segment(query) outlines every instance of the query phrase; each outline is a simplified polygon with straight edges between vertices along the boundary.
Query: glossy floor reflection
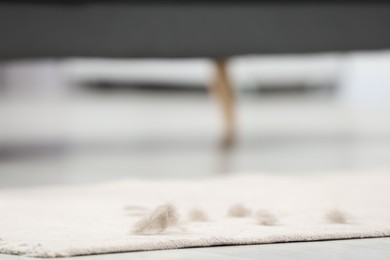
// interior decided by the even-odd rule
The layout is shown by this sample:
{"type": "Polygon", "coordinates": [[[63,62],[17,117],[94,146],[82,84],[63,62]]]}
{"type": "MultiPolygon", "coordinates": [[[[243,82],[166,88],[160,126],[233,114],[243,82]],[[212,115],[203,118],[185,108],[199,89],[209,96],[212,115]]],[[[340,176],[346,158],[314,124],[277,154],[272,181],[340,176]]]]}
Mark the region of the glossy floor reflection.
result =
{"type": "Polygon", "coordinates": [[[386,120],[390,107],[359,107],[348,105],[333,97],[290,97],[268,98],[251,95],[239,94],[237,111],[239,131],[235,145],[229,150],[220,150],[220,140],[222,129],[218,108],[206,91],[197,93],[176,93],[165,94],[157,93],[132,92],[109,95],[80,95],[60,100],[47,102],[28,100],[0,102],[2,118],[13,116],[2,130],[0,136],[2,150],[0,164],[0,187],[58,184],[73,184],[120,179],[129,177],[150,178],[178,178],[199,177],[244,172],[315,172],[344,170],[348,171],[377,168],[390,168],[390,122],[386,120]],[[42,111],[49,111],[54,114],[45,115],[42,111]],[[32,124],[30,118],[36,118],[32,124]]]}

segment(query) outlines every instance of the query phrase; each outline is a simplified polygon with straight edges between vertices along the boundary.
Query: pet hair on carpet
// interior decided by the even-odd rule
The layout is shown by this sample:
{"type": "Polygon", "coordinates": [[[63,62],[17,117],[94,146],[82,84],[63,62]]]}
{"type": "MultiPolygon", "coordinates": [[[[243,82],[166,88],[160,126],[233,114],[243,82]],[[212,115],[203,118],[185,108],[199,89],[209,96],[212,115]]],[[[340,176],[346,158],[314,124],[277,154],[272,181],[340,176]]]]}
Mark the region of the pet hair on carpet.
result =
{"type": "Polygon", "coordinates": [[[179,215],[175,207],[171,203],[167,203],[158,207],[150,213],[150,214],[134,224],[132,232],[134,234],[156,234],[164,232],[168,228],[178,225],[179,215]]]}
{"type": "Polygon", "coordinates": [[[252,212],[249,208],[246,207],[242,204],[238,203],[233,205],[228,209],[228,216],[233,217],[245,217],[249,216],[252,212]]]}

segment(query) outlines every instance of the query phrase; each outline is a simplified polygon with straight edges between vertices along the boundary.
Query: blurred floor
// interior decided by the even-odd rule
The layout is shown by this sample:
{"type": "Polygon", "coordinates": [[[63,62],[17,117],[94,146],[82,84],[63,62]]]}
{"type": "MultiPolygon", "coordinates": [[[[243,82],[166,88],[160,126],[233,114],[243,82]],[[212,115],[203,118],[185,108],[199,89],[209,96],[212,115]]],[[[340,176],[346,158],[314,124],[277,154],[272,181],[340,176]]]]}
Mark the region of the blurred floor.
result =
{"type": "Polygon", "coordinates": [[[237,114],[238,136],[235,146],[229,151],[220,150],[220,140],[223,130],[219,107],[207,91],[206,86],[212,77],[212,67],[208,60],[101,60],[25,61],[2,64],[0,82],[0,187],[45,185],[52,184],[74,184],[132,177],[149,178],[195,177],[244,172],[313,172],[344,170],[358,170],[370,168],[390,168],[390,122],[387,118],[390,111],[389,77],[387,71],[390,64],[390,51],[370,53],[268,56],[253,56],[231,59],[230,70],[237,96],[237,114]],[[100,81],[123,86],[113,91],[104,84],[97,88],[86,84],[100,81]],[[157,88],[145,88],[145,83],[157,84],[157,88]],[[144,83],[134,88],[134,83],[144,83]]]}
{"type": "Polygon", "coordinates": [[[183,178],[242,172],[300,172],[305,171],[316,172],[338,170],[358,170],[370,168],[390,168],[390,122],[386,120],[390,107],[383,106],[358,108],[345,105],[334,97],[295,95],[271,97],[241,93],[238,97],[238,119],[239,131],[237,143],[230,152],[219,149],[219,138],[222,131],[218,108],[206,91],[190,92],[171,92],[167,94],[144,91],[128,91],[115,94],[83,94],[52,102],[25,100],[16,102],[8,100],[0,103],[3,113],[17,110],[17,116],[9,127],[9,131],[2,130],[1,140],[4,148],[10,140],[24,140],[14,157],[4,152],[0,165],[0,187],[58,184],[75,184],[131,177],[152,178],[178,177],[183,178]],[[43,111],[49,112],[50,116],[45,117],[43,111]],[[37,144],[27,140],[40,140],[37,144]],[[29,118],[36,118],[32,125],[29,118]]]}

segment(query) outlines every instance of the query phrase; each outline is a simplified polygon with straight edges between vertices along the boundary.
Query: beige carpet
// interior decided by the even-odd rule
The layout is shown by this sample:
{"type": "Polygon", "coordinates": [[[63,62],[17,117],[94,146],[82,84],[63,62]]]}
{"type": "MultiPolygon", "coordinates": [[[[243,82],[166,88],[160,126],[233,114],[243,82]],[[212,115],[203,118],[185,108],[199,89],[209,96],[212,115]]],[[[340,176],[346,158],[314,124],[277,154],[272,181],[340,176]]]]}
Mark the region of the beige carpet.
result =
{"type": "Polygon", "coordinates": [[[390,236],[390,171],[361,173],[304,174],[240,174],[219,178],[180,181],[176,180],[154,181],[128,180],[117,182],[90,186],[23,189],[9,189],[0,191],[0,252],[4,253],[43,257],[56,257],[145,250],[150,250],[221,245],[256,244],[293,241],[303,241],[390,236]]]}

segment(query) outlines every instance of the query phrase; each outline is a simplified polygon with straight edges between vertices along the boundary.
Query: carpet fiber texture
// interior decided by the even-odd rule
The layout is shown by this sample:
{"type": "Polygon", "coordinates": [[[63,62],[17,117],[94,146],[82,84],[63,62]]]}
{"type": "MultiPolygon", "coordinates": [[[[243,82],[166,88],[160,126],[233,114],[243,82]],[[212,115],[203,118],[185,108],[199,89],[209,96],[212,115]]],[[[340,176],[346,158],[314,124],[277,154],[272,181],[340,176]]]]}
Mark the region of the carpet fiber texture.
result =
{"type": "Polygon", "coordinates": [[[0,193],[0,253],[14,254],[41,257],[57,257],[133,251],[228,245],[256,244],[295,241],[306,241],[390,236],[390,171],[363,173],[297,174],[239,174],[216,178],[188,180],[129,180],[84,186],[32,188],[26,189],[3,189],[0,193]]]}

